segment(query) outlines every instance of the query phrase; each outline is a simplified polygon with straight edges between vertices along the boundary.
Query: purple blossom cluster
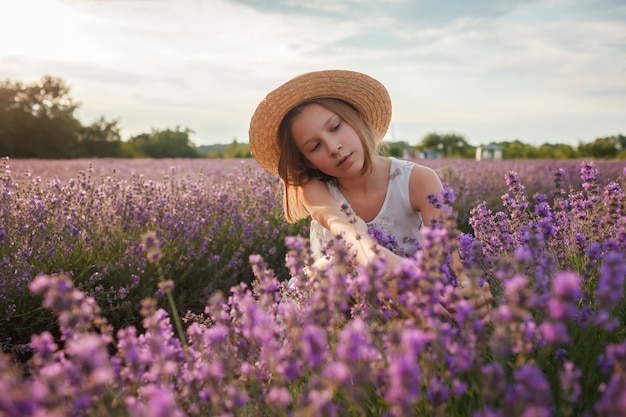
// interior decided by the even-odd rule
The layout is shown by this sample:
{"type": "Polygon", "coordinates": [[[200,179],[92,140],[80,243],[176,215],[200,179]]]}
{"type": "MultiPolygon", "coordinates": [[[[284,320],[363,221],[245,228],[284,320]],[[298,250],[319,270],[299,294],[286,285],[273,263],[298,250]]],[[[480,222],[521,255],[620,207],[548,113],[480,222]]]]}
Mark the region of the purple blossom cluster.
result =
{"type": "MultiPolygon", "coordinates": [[[[37,274],[64,272],[71,276],[75,286],[94,298],[115,326],[131,322],[139,325],[138,312],[140,300],[155,294],[156,267],[144,253],[144,244],[150,245],[150,239],[142,241],[142,235],[151,229],[162,250],[152,254],[162,259],[166,274],[177,277],[176,294],[182,314],[189,308],[199,313],[214,290],[226,291],[240,281],[250,282],[254,277],[245,259],[252,253],[263,253],[273,264],[285,259],[284,237],[305,232],[304,224],[290,225],[283,221],[277,190],[278,181],[249,161],[174,160],[168,161],[146,160],[10,161],[5,158],[0,163],[0,316],[4,324],[0,327],[0,340],[4,350],[22,353],[28,350],[27,343],[31,333],[54,325],[54,317],[40,308],[40,300],[29,293],[27,286],[37,274]],[[66,164],[71,167],[84,169],[68,176],[66,164]],[[30,169],[41,174],[35,176],[30,169]]],[[[285,267],[276,270],[284,278],[287,272],[285,267]]]]}
{"type": "MultiPolygon", "coordinates": [[[[293,284],[279,278],[263,247],[246,257],[255,281],[233,285],[229,292],[213,291],[201,314],[188,314],[182,326],[172,307],[160,307],[152,292],[140,304],[141,326],[112,327],[96,291],[78,286],[70,273],[43,273],[28,281],[28,288],[56,318],[59,332],[42,331],[30,337],[31,360],[19,367],[5,354],[0,359],[0,415],[49,416],[63,415],[202,416],[413,416],[417,415],[484,416],[621,416],[626,405],[626,300],[624,296],[626,267],[624,175],[603,183],[595,164],[583,163],[580,168],[581,186],[563,186],[562,171],[554,171],[554,190],[532,195],[514,170],[502,176],[508,190],[502,197],[502,210],[494,211],[485,204],[477,204],[469,218],[475,234],[459,234],[453,212],[446,210],[443,223],[425,226],[419,252],[405,259],[391,275],[386,273],[384,257],[379,256],[367,267],[354,265],[352,253],[339,236],[329,247],[334,261],[311,274],[309,241],[295,234],[285,237],[286,263],[293,284]],[[484,322],[475,310],[474,300],[461,297],[450,264],[450,252],[459,249],[469,278],[479,284],[488,280],[495,298],[490,322],[484,322]]],[[[148,222],[137,228],[137,256],[143,257],[143,268],[156,268],[159,281],[151,284],[170,296],[184,283],[167,252],[175,240],[148,222]]],[[[458,190],[433,197],[433,204],[449,204],[459,199],[458,190]]],[[[372,229],[370,233],[393,247],[393,241],[372,229]]],[[[128,288],[140,271],[126,277],[128,288]]],[[[177,187],[185,188],[176,182],[169,186],[180,197],[177,187]]],[[[96,274],[94,284],[105,280],[96,274]]]]}
{"type": "MultiPolygon", "coordinates": [[[[581,188],[564,189],[562,184],[563,170],[556,170],[553,176],[555,187],[549,194],[537,193],[530,199],[517,173],[512,171],[505,176],[510,191],[502,195],[504,210],[496,212],[489,210],[483,202],[472,210],[471,222],[475,236],[466,235],[460,240],[463,261],[470,270],[477,270],[489,279],[499,302],[493,316],[493,333],[490,343],[491,352],[500,359],[515,357],[517,362],[529,362],[539,367],[550,381],[550,389],[561,388],[565,391],[554,401],[570,414],[581,415],[583,410],[592,410],[599,415],[619,415],[626,400],[626,389],[622,377],[611,377],[613,389],[620,393],[608,400],[604,380],[597,375],[598,367],[610,353],[625,347],[626,303],[624,298],[626,269],[626,203],[624,174],[600,186],[598,170],[593,162],[581,162],[580,167],[581,188]],[[602,394],[602,398],[594,409],[593,404],[602,394]],[[563,367],[557,372],[555,362],[563,367]]],[[[614,357],[610,362],[614,372],[623,373],[621,362],[614,357]]],[[[608,368],[604,368],[605,375],[610,375],[608,368]]],[[[547,410],[555,409],[552,403],[547,410]]]]}
{"type": "Polygon", "coordinates": [[[339,239],[333,249],[338,261],[319,271],[317,279],[310,279],[301,267],[310,251],[306,239],[290,238],[289,264],[298,284],[290,287],[281,282],[258,254],[249,258],[256,277],[254,285],[235,285],[226,299],[219,291],[212,296],[204,312],[207,320],[188,322],[183,341],[176,337],[168,314],[149,298],[142,303],[143,330],[140,335],[135,327],[121,328],[114,336],[93,299],[74,287],[67,275],[39,275],[30,285],[31,292],[43,296],[43,305],[58,315],[63,350],[47,331],[31,338],[33,352],[28,375],[15,378],[16,372],[3,356],[0,409],[25,415],[82,415],[104,410],[131,415],[347,415],[374,413],[381,415],[413,415],[417,407],[430,412],[443,411],[451,399],[467,396],[471,386],[467,378],[483,350],[482,322],[473,314],[472,303],[457,298],[450,280],[436,266],[443,262],[436,244],[442,234],[428,234],[423,265],[409,258],[393,277],[386,276],[381,262],[368,268],[348,268],[351,254],[339,239]],[[37,386],[49,387],[38,396],[16,395],[37,386]]]}
{"type": "MultiPolygon", "coordinates": [[[[526,188],[529,196],[539,193],[548,194],[554,189],[553,180],[556,172],[560,172],[559,179],[562,186],[566,187],[571,186],[577,189],[581,189],[580,160],[484,160],[480,161],[451,159],[423,159],[415,162],[434,168],[441,178],[445,188],[453,189],[457,198],[452,205],[459,216],[459,226],[462,231],[468,233],[472,232],[469,222],[471,210],[479,203],[484,201],[487,207],[495,212],[504,210],[503,201],[500,197],[509,191],[508,185],[502,180],[511,170],[517,174],[526,188]]],[[[596,178],[599,185],[603,185],[622,175],[624,167],[623,161],[617,160],[599,160],[595,162],[600,171],[600,175],[596,178]]]]}

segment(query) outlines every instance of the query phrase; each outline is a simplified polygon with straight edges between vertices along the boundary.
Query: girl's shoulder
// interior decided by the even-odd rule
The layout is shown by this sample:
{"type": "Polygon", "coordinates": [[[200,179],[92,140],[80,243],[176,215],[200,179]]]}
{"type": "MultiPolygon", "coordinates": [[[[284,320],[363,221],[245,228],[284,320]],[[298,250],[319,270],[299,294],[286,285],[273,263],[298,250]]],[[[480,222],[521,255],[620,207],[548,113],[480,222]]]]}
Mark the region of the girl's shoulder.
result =
{"type": "Polygon", "coordinates": [[[400,159],[393,157],[386,157],[391,161],[390,172],[390,179],[402,176],[408,176],[409,178],[411,188],[426,189],[441,188],[441,181],[439,175],[431,168],[409,160],[400,159]]]}
{"type": "Polygon", "coordinates": [[[411,168],[417,164],[413,162],[408,160],[400,159],[393,157],[387,157],[390,161],[392,170],[394,168],[411,168]]]}
{"type": "Polygon", "coordinates": [[[433,175],[437,176],[434,170],[428,167],[412,161],[408,160],[400,159],[393,157],[388,157],[391,162],[391,172],[393,173],[394,171],[401,170],[408,173],[412,176],[421,176],[432,177],[433,175]]]}
{"type": "Polygon", "coordinates": [[[415,207],[420,207],[417,209],[422,209],[423,202],[428,201],[428,195],[432,194],[437,195],[442,191],[443,185],[439,176],[432,168],[415,163],[411,170],[409,184],[412,203],[415,207]]]}
{"type": "Polygon", "coordinates": [[[303,203],[306,205],[325,204],[329,204],[335,200],[340,200],[341,193],[339,192],[336,184],[332,181],[326,181],[319,179],[311,179],[301,186],[303,203]]]}
{"type": "Polygon", "coordinates": [[[300,186],[305,196],[309,195],[313,195],[327,191],[328,187],[326,182],[320,179],[314,178],[315,179],[310,179],[300,186]]]}
{"type": "Polygon", "coordinates": [[[411,171],[411,175],[412,179],[417,181],[430,183],[435,182],[437,183],[441,180],[435,170],[429,167],[416,163],[412,163],[413,166],[411,171]]]}
{"type": "Polygon", "coordinates": [[[400,159],[393,157],[384,157],[391,161],[391,167],[401,167],[409,169],[416,169],[416,171],[429,174],[429,175],[435,173],[436,176],[435,171],[431,168],[426,166],[410,160],[400,159]]]}

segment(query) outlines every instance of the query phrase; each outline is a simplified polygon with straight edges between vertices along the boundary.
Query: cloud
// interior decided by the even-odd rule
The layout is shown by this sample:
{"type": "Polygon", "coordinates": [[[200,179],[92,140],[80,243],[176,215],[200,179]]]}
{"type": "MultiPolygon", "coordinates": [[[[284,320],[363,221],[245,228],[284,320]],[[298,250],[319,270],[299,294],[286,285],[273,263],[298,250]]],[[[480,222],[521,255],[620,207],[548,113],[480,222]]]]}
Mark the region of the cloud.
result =
{"type": "Polygon", "coordinates": [[[263,13],[312,16],[341,21],[349,20],[362,21],[362,26],[367,27],[371,22],[363,19],[376,19],[382,17],[390,18],[415,24],[433,26],[448,22],[463,17],[497,17],[530,2],[523,0],[477,0],[470,2],[443,2],[436,0],[429,0],[415,1],[405,0],[385,1],[351,0],[339,2],[335,0],[320,0],[313,2],[302,2],[295,0],[234,0],[239,3],[246,5],[263,13]]]}
{"type": "Polygon", "coordinates": [[[594,129],[626,129],[622,120],[626,120],[626,70],[621,63],[626,61],[626,6],[620,1],[572,2],[568,0],[441,2],[437,1],[319,0],[313,2],[256,0],[33,0],[13,3],[0,11],[13,18],[0,27],[0,37],[13,41],[0,43],[0,77],[32,81],[46,74],[63,77],[83,106],[79,112],[86,122],[101,116],[118,118],[126,136],[156,128],[183,126],[196,131],[196,143],[227,142],[233,137],[247,141],[247,125],[254,108],[267,92],[299,73],[326,68],[346,68],[365,72],[384,82],[395,104],[392,124],[396,136],[414,143],[427,132],[455,130],[477,144],[495,137],[511,136],[530,141],[552,137],[564,141],[582,134],[591,141],[594,129]],[[25,31],[20,16],[32,16],[33,27],[25,31]]]}

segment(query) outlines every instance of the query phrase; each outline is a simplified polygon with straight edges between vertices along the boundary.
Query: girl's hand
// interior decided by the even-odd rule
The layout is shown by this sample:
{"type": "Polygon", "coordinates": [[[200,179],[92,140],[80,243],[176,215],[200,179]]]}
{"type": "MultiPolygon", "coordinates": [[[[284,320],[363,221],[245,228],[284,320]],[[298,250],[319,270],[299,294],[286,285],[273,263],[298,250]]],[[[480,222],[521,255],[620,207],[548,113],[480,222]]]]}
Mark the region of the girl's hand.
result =
{"type": "Polygon", "coordinates": [[[466,276],[462,276],[458,281],[459,295],[464,298],[469,300],[473,300],[475,305],[475,312],[485,325],[491,322],[491,313],[493,298],[488,282],[484,282],[482,286],[479,286],[466,276]]]}
{"type": "Polygon", "coordinates": [[[307,271],[307,276],[311,279],[316,279],[319,271],[324,271],[329,267],[327,266],[331,263],[331,259],[325,256],[320,257],[322,258],[317,259],[307,271]]]}

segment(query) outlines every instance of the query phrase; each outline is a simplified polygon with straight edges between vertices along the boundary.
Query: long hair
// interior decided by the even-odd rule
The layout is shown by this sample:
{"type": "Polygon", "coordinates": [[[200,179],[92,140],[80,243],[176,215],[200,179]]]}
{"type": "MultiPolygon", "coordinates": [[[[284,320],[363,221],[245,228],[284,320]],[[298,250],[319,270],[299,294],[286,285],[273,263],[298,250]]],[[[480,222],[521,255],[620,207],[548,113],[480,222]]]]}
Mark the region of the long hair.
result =
{"type": "Polygon", "coordinates": [[[372,171],[372,160],[380,151],[380,135],[361,115],[352,105],[343,100],[332,98],[318,98],[303,103],[290,110],[283,119],[278,130],[278,142],[281,152],[278,168],[278,173],[283,185],[283,205],[285,216],[288,222],[292,223],[309,216],[302,202],[302,191],[301,186],[311,179],[319,179],[325,182],[336,181],[335,177],[330,176],[317,169],[313,168],[297,146],[293,137],[292,130],[293,119],[311,104],[317,104],[334,113],[357,132],[364,149],[364,162],[361,173],[365,174],[372,171]]]}

